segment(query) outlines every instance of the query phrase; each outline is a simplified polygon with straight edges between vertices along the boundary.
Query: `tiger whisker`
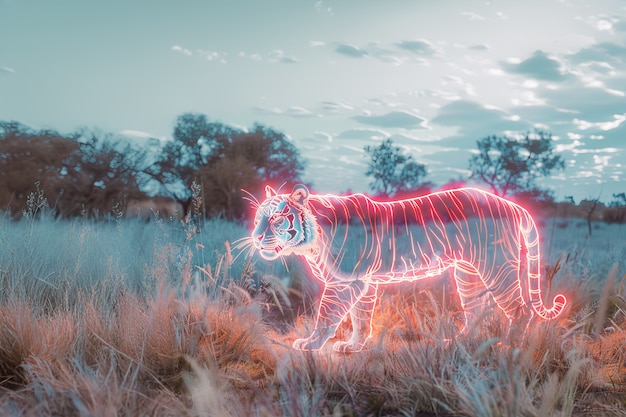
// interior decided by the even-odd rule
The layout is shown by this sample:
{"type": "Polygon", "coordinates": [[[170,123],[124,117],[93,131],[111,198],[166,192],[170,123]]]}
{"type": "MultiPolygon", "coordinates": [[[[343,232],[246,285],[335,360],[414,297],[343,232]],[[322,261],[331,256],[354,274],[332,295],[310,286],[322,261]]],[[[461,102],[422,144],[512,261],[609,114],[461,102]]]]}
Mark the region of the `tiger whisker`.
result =
{"type": "Polygon", "coordinates": [[[281,262],[285,268],[287,272],[289,272],[289,268],[287,264],[285,256],[281,256],[281,258],[280,256],[281,262]]]}
{"type": "Polygon", "coordinates": [[[247,194],[247,196],[243,196],[243,199],[249,201],[254,209],[256,210],[260,205],[260,203],[256,197],[251,193],[244,189],[241,189],[242,192],[246,194],[247,194]]]}
{"type": "Polygon", "coordinates": [[[244,247],[253,244],[253,238],[249,236],[247,236],[233,241],[233,247],[236,248],[244,247]]]}
{"type": "Polygon", "coordinates": [[[239,251],[238,252],[233,259],[235,261],[247,251],[247,258],[251,258],[255,250],[253,238],[251,237],[244,237],[233,242],[234,244],[233,248],[239,251]]]}

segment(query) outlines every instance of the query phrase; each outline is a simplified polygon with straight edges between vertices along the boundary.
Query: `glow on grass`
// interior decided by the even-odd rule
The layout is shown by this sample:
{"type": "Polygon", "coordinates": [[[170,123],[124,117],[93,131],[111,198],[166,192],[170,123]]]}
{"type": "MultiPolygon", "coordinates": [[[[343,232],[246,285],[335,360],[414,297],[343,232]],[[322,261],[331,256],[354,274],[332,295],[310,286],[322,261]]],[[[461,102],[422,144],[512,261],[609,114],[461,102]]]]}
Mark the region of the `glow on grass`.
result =
{"type": "Polygon", "coordinates": [[[349,340],[336,342],[332,348],[341,352],[362,350],[371,335],[373,310],[377,301],[379,285],[420,280],[439,275],[452,268],[465,319],[464,331],[476,315],[493,300],[511,323],[519,321],[523,324],[535,315],[548,320],[557,318],[568,302],[562,294],[555,295],[549,309],[542,299],[538,229],[528,211],[515,203],[479,189],[467,188],[437,192],[421,197],[385,202],[375,201],[362,194],[344,196],[311,194],[305,185],[296,185],[290,194],[278,194],[267,185],[265,202],[257,204],[251,241],[262,257],[269,260],[293,254],[304,257],[313,276],[324,284],[314,328],[311,336],[294,341],[294,348],[302,350],[319,350],[333,336],[344,319],[350,317],[353,331],[349,340]]]}

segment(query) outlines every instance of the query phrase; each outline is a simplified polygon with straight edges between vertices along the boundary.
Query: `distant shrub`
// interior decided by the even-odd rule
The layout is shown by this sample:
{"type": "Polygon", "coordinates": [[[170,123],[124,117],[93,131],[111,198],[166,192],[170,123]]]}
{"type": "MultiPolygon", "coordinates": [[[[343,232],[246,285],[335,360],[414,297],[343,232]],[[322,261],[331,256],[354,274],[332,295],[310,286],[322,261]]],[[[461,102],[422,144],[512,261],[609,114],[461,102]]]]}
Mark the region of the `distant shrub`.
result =
{"type": "Polygon", "coordinates": [[[610,224],[621,224],[626,223],[626,207],[610,207],[604,210],[603,217],[604,221],[610,224]]]}

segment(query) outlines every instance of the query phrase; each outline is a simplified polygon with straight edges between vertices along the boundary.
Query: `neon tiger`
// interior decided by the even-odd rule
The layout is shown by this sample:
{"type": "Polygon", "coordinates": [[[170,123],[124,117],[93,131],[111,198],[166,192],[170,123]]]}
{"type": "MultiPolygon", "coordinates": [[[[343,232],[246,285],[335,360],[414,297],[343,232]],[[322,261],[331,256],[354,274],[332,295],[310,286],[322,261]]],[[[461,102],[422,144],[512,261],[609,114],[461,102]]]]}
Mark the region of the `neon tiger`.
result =
{"type": "Polygon", "coordinates": [[[375,201],[362,194],[343,196],[310,194],[306,186],[298,184],[290,194],[277,194],[270,186],[266,187],[266,198],[256,210],[251,240],[262,258],[270,260],[293,254],[304,257],[313,276],[324,284],[313,332],[309,337],[295,340],[292,347],[302,350],[319,350],[334,336],[339,325],[349,314],[353,332],[348,340],[335,342],[333,349],[340,352],[360,351],[371,337],[373,312],[377,299],[379,285],[420,280],[439,275],[452,267],[457,290],[464,312],[465,330],[487,301],[493,300],[511,322],[536,315],[549,321],[562,313],[567,301],[562,294],[555,295],[549,309],[542,299],[538,229],[528,211],[519,205],[490,193],[474,188],[466,188],[437,192],[421,197],[389,202],[375,201]]]}

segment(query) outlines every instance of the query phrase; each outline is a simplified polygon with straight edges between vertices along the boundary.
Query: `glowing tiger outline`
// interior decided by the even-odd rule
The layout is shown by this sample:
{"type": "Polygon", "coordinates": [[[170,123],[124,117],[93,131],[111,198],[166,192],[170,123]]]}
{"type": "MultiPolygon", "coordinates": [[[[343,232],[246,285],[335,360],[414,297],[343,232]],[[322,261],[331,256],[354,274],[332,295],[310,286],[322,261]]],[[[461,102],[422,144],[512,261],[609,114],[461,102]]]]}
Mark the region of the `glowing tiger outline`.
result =
{"type": "Polygon", "coordinates": [[[415,198],[385,202],[375,201],[362,194],[343,196],[310,194],[306,186],[299,184],[288,194],[278,194],[270,187],[266,186],[266,199],[257,207],[251,239],[260,256],[268,260],[294,254],[304,257],[314,277],[324,284],[313,332],[309,337],[295,340],[292,347],[302,350],[319,350],[332,337],[346,316],[350,315],[353,331],[349,340],[336,342],[332,349],[342,352],[362,350],[372,333],[372,319],[379,285],[399,282],[419,280],[439,275],[449,268],[454,268],[454,276],[465,319],[465,330],[477,311],[484,305],[485,297],[490,296],[511,322],[522,317],[528,319],[535,315],[548,320],[559,317],[568,301],[559,293],[552,299],[552,308],[546,308],[541,296],[539,237],[536,224],[526,209],[508,200],[476,188],[464,188],[442,191],[415,198]],[[356,246],[347,247],[349,227],[358,227],[359,221],[366,232],[351,272],[347,273],[342,268],[349,250],[356,246]],[[402,240],[412,247],[409,254],[396,254],[397,243],[402,240]],[[526,278],[524,283],[520,269],[525,247],[526,253],[526,278]],[[406,226],[406,236],[396,234],[395,227],[399,221],[406,226]],[[414,235],[417,226],[428,249],[428,254],[414,235]],[[343,234],[338,224],[342,221],[346,224],[343,234]],[[346,225],[357,217],[357,225],[346,225]],[[385,244],[390,249],[383,255],[385,244]],[[472,241],[472,233],[478,235],[472,241]]]}

